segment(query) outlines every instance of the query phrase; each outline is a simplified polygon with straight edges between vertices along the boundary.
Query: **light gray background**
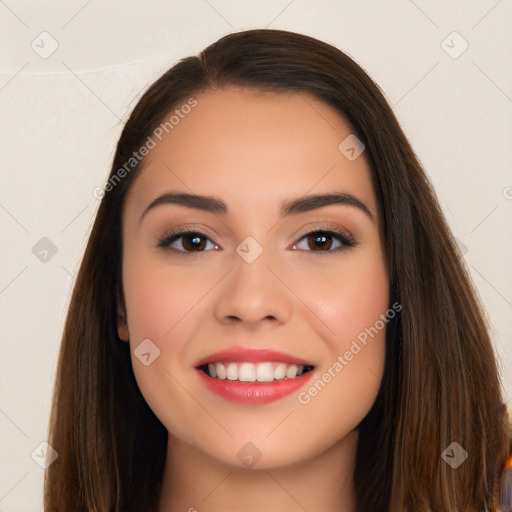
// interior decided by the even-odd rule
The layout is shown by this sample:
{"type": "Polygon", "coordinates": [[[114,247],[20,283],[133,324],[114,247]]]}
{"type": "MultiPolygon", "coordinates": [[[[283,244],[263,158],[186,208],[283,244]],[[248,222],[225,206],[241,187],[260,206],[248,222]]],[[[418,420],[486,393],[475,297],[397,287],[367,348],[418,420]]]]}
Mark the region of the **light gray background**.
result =
{"type": "Polygon", "coordinates": [[[145,87],[178,60],[196,53],[226,33],[251,28],[279,28],[304,33],[329,42],[351,55],[379,83],[433,182],[444,211],[457,238],[493,327],[493,338],[502,369],[505,399],[512,400],[512,270],[512,58],[512,0],[416,1],[242,1],[212,0],[141,2],[84,0],[35,2],[0,0],[0,157],[1,169],[0,212],[1,237],[0,302],[2,349],[0,361],[0,512],[42,510],[43,471],[30,455],[47,437],[48,416],[59,345],[70,292],[98,202],[92,190],[105,182],[122,123],[145,87]],[[43,263],[31,249],[43,237],[48,237],[59,251],[43,263]],[[59,44],[55,53],[46,56],[54,40],[59,44]],[[460,56],[465,41],[470,45],[460,56]]]}

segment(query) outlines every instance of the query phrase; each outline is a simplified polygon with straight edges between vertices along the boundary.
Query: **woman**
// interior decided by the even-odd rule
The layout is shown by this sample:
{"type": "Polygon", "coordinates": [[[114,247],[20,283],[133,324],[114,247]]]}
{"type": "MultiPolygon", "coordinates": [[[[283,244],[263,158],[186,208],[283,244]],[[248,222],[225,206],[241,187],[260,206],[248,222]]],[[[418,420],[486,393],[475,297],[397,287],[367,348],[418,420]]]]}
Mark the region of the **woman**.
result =
{"type": "Polygon", "coordinates": [[[122,131],[107,184],[96,193],[102,200],[78,276],[67,317],[56,380],[49,441],[59,455],[45,475],[45,510],[152,510],[491,511],[498,506],[498,486],[512,440],[488,329],[468,274],[427,177],[385,99],[368,75],[344,53],[313,38],[279,30],[251,30],[227,35],[196,56],[184,59],[169,70],[144,93],[122,131]]]}

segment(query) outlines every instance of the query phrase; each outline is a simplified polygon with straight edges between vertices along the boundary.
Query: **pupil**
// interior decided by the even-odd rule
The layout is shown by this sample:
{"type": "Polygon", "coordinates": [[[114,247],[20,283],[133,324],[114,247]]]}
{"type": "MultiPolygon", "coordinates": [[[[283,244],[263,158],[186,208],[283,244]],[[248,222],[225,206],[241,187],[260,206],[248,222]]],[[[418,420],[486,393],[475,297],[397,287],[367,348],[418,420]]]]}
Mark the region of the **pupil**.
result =
{"type": "Polygon", "coordinates": [[[314,243],[316,247],[323,248],[328,248],[330,247],[330,243],[327,247],[322,247],[323,244],[325,244],[328,237],[324,234],[320,234],[318,235],[314,235],[313,238],[315,241],[314,243]],[[318,240],[321,240],[319,243],[318,240]]]}
{"type": "Polygon", "coordinates": [[[185,237],[186,245],[187,245],[193,249],[202,249],[204,245],[204,243],[201,244],[201,236],[195,235],[190,235],[189,237],[185,237]],[[187,242],[189,240],[192,242],[187,242]]]}

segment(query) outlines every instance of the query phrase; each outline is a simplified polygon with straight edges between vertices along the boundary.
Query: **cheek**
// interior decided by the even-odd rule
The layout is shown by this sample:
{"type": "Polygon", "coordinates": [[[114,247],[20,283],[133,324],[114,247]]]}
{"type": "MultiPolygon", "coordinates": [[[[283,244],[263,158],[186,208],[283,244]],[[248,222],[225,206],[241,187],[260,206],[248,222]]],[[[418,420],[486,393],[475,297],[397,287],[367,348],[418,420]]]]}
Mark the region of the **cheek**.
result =
{"type": "Polygon", "coordinates": [[[164,265],[157,265],[141,255],[125,259],[123,270],[123,278],[132,365],[140,389],[154,411],[166,409],[156,403],[160,398],[162,383],[172,386],[172,379],[169,374],[178,376],[184,370],[178,366],[186,347],[196,312],[194,306],[198,302],[197,293],[192,282],[187,287],[177,272],[173,272],[164,265]],[[148,351],[141,347],[148,347],[150,363],[146,366],[143,360],[137,356],[148,351]]]}
{"type": "Polygon", "coordinates": [[[337,403],[339,407],[331,410],[332,419],[353,421],[354,426],[364,417],[373,404],[379,389],[384,369],[385,357],[385,334],[388,321],[395,316],[395,311],[386,316],[389,306],[389,287],[388,278],[382,253],[377,249],[373,251],[360,252],[352,258],[348,258],[328,275],[317,276],[308,282],[307,286],[309,302],[315,314],[330,330],[320,327],[323,338],[328,346],[328,355],[322,362],[322,367],[318,369],[318,378],[299,400],[309,410],[329,408],[329,404],[337,403]]]}
{"type": "Polygon", "coordinates": [[[380,250],[355,253],[337,265],[331,265],[329,272],[312,274],[305,284],[305,295],[311,308],[330,330],[330,336],[324,335],[329,344],[338,351],[347,349],[350,345],[350,341],[356,338],[360,333],[373,326],[387,310],[389,305],[389,285],[385,265],[380,250]]]}
{"type": "Polygon", "coordinates": [[[161,338],[165,332],[172,327],[174,314],[185,297],[178,297],[175,290],[157,275],[146,271],[131,274],[129,279],[125,280],[125,291],[128,323],[131,340],[135,341],[140,338],[161,338]]]}
{"type": "MultiPolygon", "coordinates": [[[[185,439],[191,434],[186,430],[198,415],[197,405],[183,389],[180,383],[185,382],[191,369],[183,366],[183,353],[186,352],[187,342],[193,332],[198,313],[196,305],[199,299],[211,285],[201,280],[201,275],[186,281],[182,271],[172,271],[167,264],[159,265],[143,255],[134,253],[125,260],[123,270],[123,281],[126,303],[132,365],[137,384],[148,405],[168,430],[185,439]],[[148,339],[159,349],[158,356],[146,365],[139,360],[136,353],[141,342],[148,339]],[[176,410],[180,411],[180,415],[172,414],[176,410]]],[[[150,352],[155,349],[150,345],[150,352]]]]}
{"type": "Polygon", "coordinates": [[[128,325],[131,341],[148,338],[163,341],[171,336],[181,320],[194,306],[207,289],[208,279],[202,281],[201,276],[190,276],[190,279],[184,279],[183,272],[178,269],[173,269],[166,265],[142,254],[134,254],[125,260],[123,270],[123,281],[126,303],[128,325]]]}

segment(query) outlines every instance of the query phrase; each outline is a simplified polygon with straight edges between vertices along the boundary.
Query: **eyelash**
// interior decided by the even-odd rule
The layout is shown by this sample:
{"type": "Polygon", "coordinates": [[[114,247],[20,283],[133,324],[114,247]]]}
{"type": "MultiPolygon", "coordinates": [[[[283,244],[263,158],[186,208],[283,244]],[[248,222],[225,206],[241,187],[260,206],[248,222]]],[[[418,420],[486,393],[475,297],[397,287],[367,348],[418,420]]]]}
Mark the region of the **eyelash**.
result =
{"type": "MultiPolygon", "coordinates": [[[[168,247],[174,242],[185,235],[195,234],[205,238],[216,245],[218,245],[205,233],[200,230],[193,230],[189,228],[170,230],[156,240],[157,247],[166,250],[172,250],[184,256],[189,256],[193,254],[197,254],[208,251],[192,251],[180,250],[168,247]]],[[[338,253],[348,248],[356,246],[355,242],[351,236],[346,232],[341,230],[329,228],[320,228],[315,230],[307,231],[301,235],[297,243],[309,235],[316,234],[323,234],[331,237],[339,241],[342,245],[334,249],[323,251],[306,250],[305,252],[310,252],[324,255],[329,254],[338,253]]]]}

